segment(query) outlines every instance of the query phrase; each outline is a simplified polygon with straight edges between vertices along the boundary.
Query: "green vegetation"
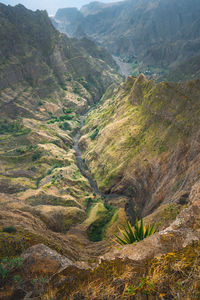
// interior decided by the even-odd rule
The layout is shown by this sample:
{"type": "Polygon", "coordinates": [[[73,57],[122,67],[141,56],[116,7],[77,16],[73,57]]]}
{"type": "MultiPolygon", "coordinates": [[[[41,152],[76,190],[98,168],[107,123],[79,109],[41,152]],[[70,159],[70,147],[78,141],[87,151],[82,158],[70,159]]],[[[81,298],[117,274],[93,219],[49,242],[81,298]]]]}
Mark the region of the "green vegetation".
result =
{"type": "Polygon", "coordinates": [[[12,226],[4,227],[3,228],[2,232],[3,230],[3,232],[12,233],[16,233],[17,231],[17,230],[14,226],[10,225],[12,226]]]}
{"type": "Polygon", "coordinates": [[[53,175],[51,180],[51,184],[57,184],[61,181],[63,180],[63,176],[61,172],[57,173],[53,175]]]}
{"type": "Polygon", "coordinates": [[[63,130],[69,130],[70,131],[72,129],[69,123],[67,122],[62,122],[64,123],[59,123],[59,128],[63,130]]]}
{"type": "Polygon", "coordinates": [[[38,160],[41,156],[41,152],[38,150],[34,153],[33,153],[32,157],[32,161],[34,161],[38,160]]]}
{"type": "Polygon", "coordinates": [[[134,226],[134,229],[132,229],[131,225],[127,220],[126,226],[123,226],[124,231],[119,228],[120,231],[122,235],[122,237],[115,235],[116,238],[115,242],[121,245],[131,244],[142,240],[149,236],[153,235],[157,230],[155,226],[156,226],[155,222],[150,226],[149,224],[146,229],[143,223],[143,219],[142,218],[139,226],[138,224],[138,220],[136,220],[136,222],[134,226]]]}
{"type": "Polygon", "coordinates": [[[52,116],[51,120],[47,121],[47,124],[52,124],[57,122],[61,122],[65,120],[72,120],[74,117],[74,115],[61,115],[63,116],[55,117],[52,116]]]}
{"type": "Polygon", "coordinates": [[[30,151],[33,151],[31,150],[38,148],[36,147],[38,146],[34,145],[31,144],[27,146],[23,146],[19,148],[18,148],[15,150],[17,154],[22,155],[30,151]]]}
{"type": "Polygon", "coordinates": [[[93,132],[90,136],[90,139],[93,140],[96,138],[99,132],[99,130],[97,127],[94,132],[93,130],[93,132]]]}
{"type": "Polygon", "coordinates": [[[154,285],[151,281],[151,280],[146,277],[142,277],[139,282],[138,285],[135,285],[133,284],[128,287],[126,291],[126,295],[131,296],[133,296],[137,294],[138,293],[140,293],[147,296],[150,295],[155,292],[154,285]]]}
{"type": "Polygon", "coordinates": [[[53,171],[54,170],[57,168],[61,168],[65,165],[62,164],[64,163],[59,162],[55,163],[47,172],[47,175],[50,175],[53,171]]]}
{"type": "MultiPolygon", "coordinates": [[[[17,257],[9,259],[6,257],[2,259],[0,263],[0,286],[3,286],[5,283],[5,281],[13,279],[11,277],[14,271],[15,271],[22,266],[23,262],[23,259],[21,258],[17,258],[17,257]]],[[[17,280],[16,276],[15,278],[14,276],[14,280],[17,280]]]]}
{"type": "Polygon", "coordinates": [[[94,204],[98,203],[100,199],[96,198],[97,197],[91,198],[93,197],[87,197],[85,200],[84,206],[86,207],[87,212],[89,212],[89,211],[94,204]]]}
{"type": "Polygon", "coordinates": [[[80,95],[81,97],[81,92],[79,87],[74,87],[73,90],[74,93],[80,95]]]}
{"type": "Polygon", "coordinates": [[[63,110],[64,114],[72,113],[73,111],[73,109],[72,108],[68,108],[63,110]]]}
{"type": "Polygon", "coordinates": [[[64,115],[59,116],[57,117],[53,116],[53,115],[50,111],[49,114],[51,118],[51,120],[47,121],[47,124],[51,124],[59,122],[59,125],[58,125],[60,129],[67,131],[68,129],[68,131],[72,130],[71,126],[67,121],[66,123],[66,119],[68,121],[75,119],[75,114],[73,113],[73,109],[71,108],[66,109],[62,110],[64,111],[64,115]]]}
{"type": "Polygon", "coordinates": [[[99,213],[99,218],[89,226],[88,233],[88,235],[91,241],[96,242],[101,241],[103,238],[105,234],[106,226],[110,221],[112,218],[114,214],[116,209],[113,206],[105,204],[105,209],[107,210],[101,211],[99,213]]]}
{"type": "Polygon", "coordinates": [[[12,133],[14,135],[18,135],[25,134],[31,131],[30,130],[30,129],[24,127],[24,126],[20,121],[16,120],[12,121],[8,121],[7,119],[4,119],[4,121],[0,121],[0,134],[7,134],[12,133]]]}

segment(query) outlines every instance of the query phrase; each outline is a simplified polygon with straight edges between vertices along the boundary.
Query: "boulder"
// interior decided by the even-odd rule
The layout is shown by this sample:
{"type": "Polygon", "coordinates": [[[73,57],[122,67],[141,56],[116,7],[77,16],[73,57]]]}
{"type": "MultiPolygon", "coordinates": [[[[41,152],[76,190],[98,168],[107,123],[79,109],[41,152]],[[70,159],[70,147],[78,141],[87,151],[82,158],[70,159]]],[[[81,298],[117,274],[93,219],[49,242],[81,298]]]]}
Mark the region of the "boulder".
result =
{"type": "Polygon", "coordinates": [[[27,277],[34,276],[40,276],[42,275],[49,276],[55,273],[61,268],[66,267],[73,264],[71,260],[61,255],[54,250],[50,249],[50,248],[43,244],[38,244],[29,248],[22,254],[23,264],[22,269],[23,267],[23,273],[28,275],[27,276],[27,277]]]}

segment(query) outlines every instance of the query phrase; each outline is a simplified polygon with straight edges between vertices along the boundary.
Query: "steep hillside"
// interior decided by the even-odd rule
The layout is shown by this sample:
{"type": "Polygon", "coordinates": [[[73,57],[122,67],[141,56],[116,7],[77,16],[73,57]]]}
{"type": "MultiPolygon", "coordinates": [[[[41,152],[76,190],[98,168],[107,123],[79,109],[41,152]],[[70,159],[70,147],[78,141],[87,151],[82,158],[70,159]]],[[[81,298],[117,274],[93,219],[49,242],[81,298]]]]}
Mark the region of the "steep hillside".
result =
{"type": "MultiPolygon", "coordinates": [[[[101,242],[88,245],[77,226],[65,235],[50,234],[50,230],[46,231],[47,237],[56,238],[56,242],[63,239],[62,252],[65,256],[60,255],[51,249],[53,245],[50,239],[49,248],[40,243],[31,247],[20,256],[20,264],[10,271],[9,276],[4,281],[4,290],[0,290],[0,296],[5,296],[5,292],[13,297],[20,294],[22,299],[26,299],[28,295],[44,300],[81,299],[91,300],[116,299],[199,299],[199,266],[200,232],[199,215],[200,211],[199,148],[199,80],[182,83],[161,83],[157,84],[153,81],[149,81],[141,74],[139,78],[129,77],[127,81],[117,88],[113,86],[109,88],[95,109],[90,111],[86,118],[79,144],[82,149],[83,155],[101,190],[107,192],[106,205],[101,202],[94,202],[89,211],[89,216],[82,224],[93,224],[93,231],[103,225],[101,217],[107,207],[117,207],[123,210],[124,205],[132,220],[137,216],[146,216],[143,223],[148,224],[156,221],[160,231],[143,240],[129,245],[115,247],[111,242],[109,248],[101,242]],[[94,263],[94,255],[102,253],[103,249],[110,250],[104,255],[99,257],[98,263],[94,263]],[[85,243],[85,248],[79,247],[85,243]],[[78,261],[77,257],[84,261],[78,261]]],[[[123,223],[125,219],[118,209],[118,215],[113,215],[108,227],[113,234],[117,229],[110,224],[113,218],[123,223]]],[[[25,219],[27,211],[20,215],[25,219]]],[[[43,229],[41,223],[39,229],[41,234],[43,229]]],[[[88,226],[90,235],[92,226],[88,226]]],[[[106,212],[107,217],[111,211],[106,212]]],[[[3,266],[7,266],[5,261],[3,266]]],[[[88,174],[89,170],[84,171],[88,174]]]]}
{"type": "MultiPolygon", "coordinates": [[[[32,12],[21,5],[13,7],[0,4],[0,299],[76,300],[163,299],[199,299],[200,263],[199,251],[200,247],[200,117],[200,79],[182,83],[149,81],[142,73],[137,77],[130,76],[122,83],[114,60],[106,51],[86,38],[69,38],[55,30],[45,11],[32,12]],[[127,245],[116,245],[113,239],[115,234],[126,237],[130,225],[140,226],[134,243],[127,245]],[[155,231],[148,226],[155,223],[155,231]],[[119,230],[122,225],[125,231],[119,230]]],[[[129,17],[127,9],[134,6],[146,29],[151,27],[144,16],[144,7],[148,18],[164,5],[174,4],[174,0],[146,1],[142,0],[106,5],[95,3],[85,7],[79,12],[72,10],[72,20],[82,13],[84,21],[93,17],[101,23],[97,17],[104,9],[112,15],[115,7],[116,18],[121,11],[129,17]]],[[[186,61],[176,69],[176,57],[171,67],[185,79],[194,74],[198,78],[198,54],[186,61]]],[[[197,43],[195,25],[191,23],[191,14],[195,20],[197,10],[191,12],[188,8],[188,13],[183,20],[192,36],[197,43]]],[[[156,46],[153,41],[155,37],[161,40],[166,28],[161,28],[160,34],[154,32],[142,42],[147,48],[156,46]]],[[[170,44],[177,37],[168,23],[166,38],[170,44]]],[[[176,7],[186,12],[185,0],[181,0],[176,7]]],[[[178,31],[180,18],[176,24],[172,11],[172,24],[178,31]]],[[[81,25],[75,32],[81,36],[85,35],[81,25]]],[[[128,72],[127,65],[123,64],[123,73],[128,72]]],[[[142,46],[136,44],[143,57],[142,46]]],[[[175,75],[168,70],[167,77],[175,75]]],[[[145,67],[145,62],[140,60],[141,67],[145,67]]]]}
{"type": "Polygon", "coordinates": [[[163,80],[172,81],[176,81],[180,80],[185,81],[187,80],[200,78],[200,55],[196,55],[198,56],[195,56],[186,60],[176,67],[173,68],[164,74],[164,76],[161,76],[162,81],[163,80]]]}
{"type": "MultiPolygon", "coordinates": [[[[12,256],[21,252],[30,245],[40,242],[50,245],[73,258],[79,256],[74,247],[76,243],[69,242],[70,238],[66,237],[66,233],[71,227],[81,223],[86,220],[88,216],[89,202],[97,198],[87,178],[82,175],[77,165],[73,139],[80,126],[82,114],[99,99],[107,87],[113,82],[118,83],[120,79],[116,72],[116,65],[110,55],[91,41],[71,39],[55,30],[50,21],[45,11],[39,11],[33,12],[20,5],[13,7],[0,4],[0,147],[0,204],[1,208],[0,229],[0,257],[12,256]],[[18,230],[16,234],[10,235],[6,228],[11,226],[18,230]]],[[[84,247],[88,243],[88,239],[82,236],[74,239],[82,240],[84,247]]],[[[106,211],[102,203],[102,209],[106,211]]]]}
{"type": "Polygon", "coordinates": [[[104,6],[102,6],[95,2],[78,11],[79,17],[72,20],[68,18],[68,9],[63,10],[61,8],[54,18],[63,26],[62,30],[71,34],[76,34],[77,27],[81,28],[84,33],[91,38],[103,45],[113,54],[119,56],[132,63],[132,70],[133,74],[137,75],[141,72],[146,72],[147,75],[152,74],[161,74],[169,68],[174,67],[181,63],[185,60],[200,53],[200,42],[199,21],[200,5],[198,0],[189,1],[185,0],[178,1],[174,0],[160,0],[156,1],[150,0],[136,0],[132,1],[124,1],[104,6]],[[62,20],[60,17],[61,10],[63,11],[62,20]],[[87,11],[86,15],[83,11],[87,11]]]}
{"type": "Polygon", "coordinates": [[[149,81],[141,74],[138,78],[131,77],[117,90],[108,92],[96,109],[89,113],[83,130],[85,134],[79,142],[84,151],[84,157],[100,188],[107,193],[116,193],[125,195],[130,198],[126,210],[131,213],[133,218],[144,216],[152,212],[163,203],[187,202],[188,194],[193,184],[199,180],[199,118],[200,106],[199,108],[200,80],[183,83],[170,83],[162,82],[157,84],[153,81],[149,81]]]}

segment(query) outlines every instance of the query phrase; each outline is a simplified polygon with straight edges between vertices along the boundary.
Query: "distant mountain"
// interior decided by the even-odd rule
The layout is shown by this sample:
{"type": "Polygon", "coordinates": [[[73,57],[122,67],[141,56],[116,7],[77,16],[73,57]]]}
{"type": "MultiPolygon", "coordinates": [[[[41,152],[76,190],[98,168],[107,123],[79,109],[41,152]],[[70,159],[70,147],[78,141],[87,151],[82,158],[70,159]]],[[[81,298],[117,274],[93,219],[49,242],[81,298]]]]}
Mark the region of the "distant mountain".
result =
{"type": "MultiPolygon", "coordinates": [[[[133,70],[136,70],[138,66],[140,71],[146,70],[150,67],[160,67],[164,73],[168,68],[173,68],[187,59],[200,54],[200,2],[197,0],[133,0],[131,1],[126,1],[105,5],[98,2],[94,2],[83,7],[77,14],[79,17],[72,20],[68,19],[69,11],[65,9],[66,14],[62,16],[62,21],[59,15],[62,10],[59,10],[59,14],[56,14],[55,19],[59,24],[57,28],[61,28],[61,23],[63,24],[62,31],[68,33],[75,35],[77,27],[81,27],[83,32],[92,39],[103,45],[113,54],[121,57],[133,64],[133,70]]],[[[151,73],[155,72],[152,69],[151,73]]]]}
{"type": "Polygon", "coordinates": [[[102,69],[112,68],[116,68],[115,62],[107,52],[90,41],[88,45],[84,40],[69,39],[67,36],[59,34],[54,28],[51,23],[46,12],[37,11],[33,12],[20,5],[12,7],[0,4],[0,38],[1,42],[0,53],[0,67],[1,71],[0,82],[0,88],[4,89],[10,86],[24,81],[36,90],[40,96],[47,96],[55,91],[59,91],[71,75],[75,81],[82,76],[90,87],[90,92],[97,98],[102,94],[104,90],[112,81],[112,76],[103,78],[102,69]]]}
{"type": "Polygon", "coordinates": [[[195,79],[200,78],[200,54],[195,56],[184,61],[179,65],[173,68],[164,74],[164,76],[161,76],[160,80],[173,81],[180,81],[178,80],[185,81],[191,79],[195,79]]]}

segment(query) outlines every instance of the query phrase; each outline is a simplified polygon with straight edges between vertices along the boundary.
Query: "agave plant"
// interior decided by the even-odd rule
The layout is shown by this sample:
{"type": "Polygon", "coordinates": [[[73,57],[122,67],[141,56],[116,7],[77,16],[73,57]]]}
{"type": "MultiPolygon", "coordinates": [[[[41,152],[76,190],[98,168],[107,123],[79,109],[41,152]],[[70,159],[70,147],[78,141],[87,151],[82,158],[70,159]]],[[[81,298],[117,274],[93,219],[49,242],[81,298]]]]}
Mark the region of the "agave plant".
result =
{"type": "Polygon", "coordinates": [[[134,226],[132,230],[132,228],[130,223],[128,220],[125,226],[123,226],[123,230],[119,228],[120,233],[121,231],[122,237],[119,236],[115,234],[116,239],[115,242],[121,245],[132,244],[132,243],[140,241],[147,237],[153,235],[157,230],[155,221],[151,226],[149,225],[145,228],[144,223],[143,225],[143,220],[142,218],[139,226],[138,221],[138,220],[137,218],[134,226]]]}

